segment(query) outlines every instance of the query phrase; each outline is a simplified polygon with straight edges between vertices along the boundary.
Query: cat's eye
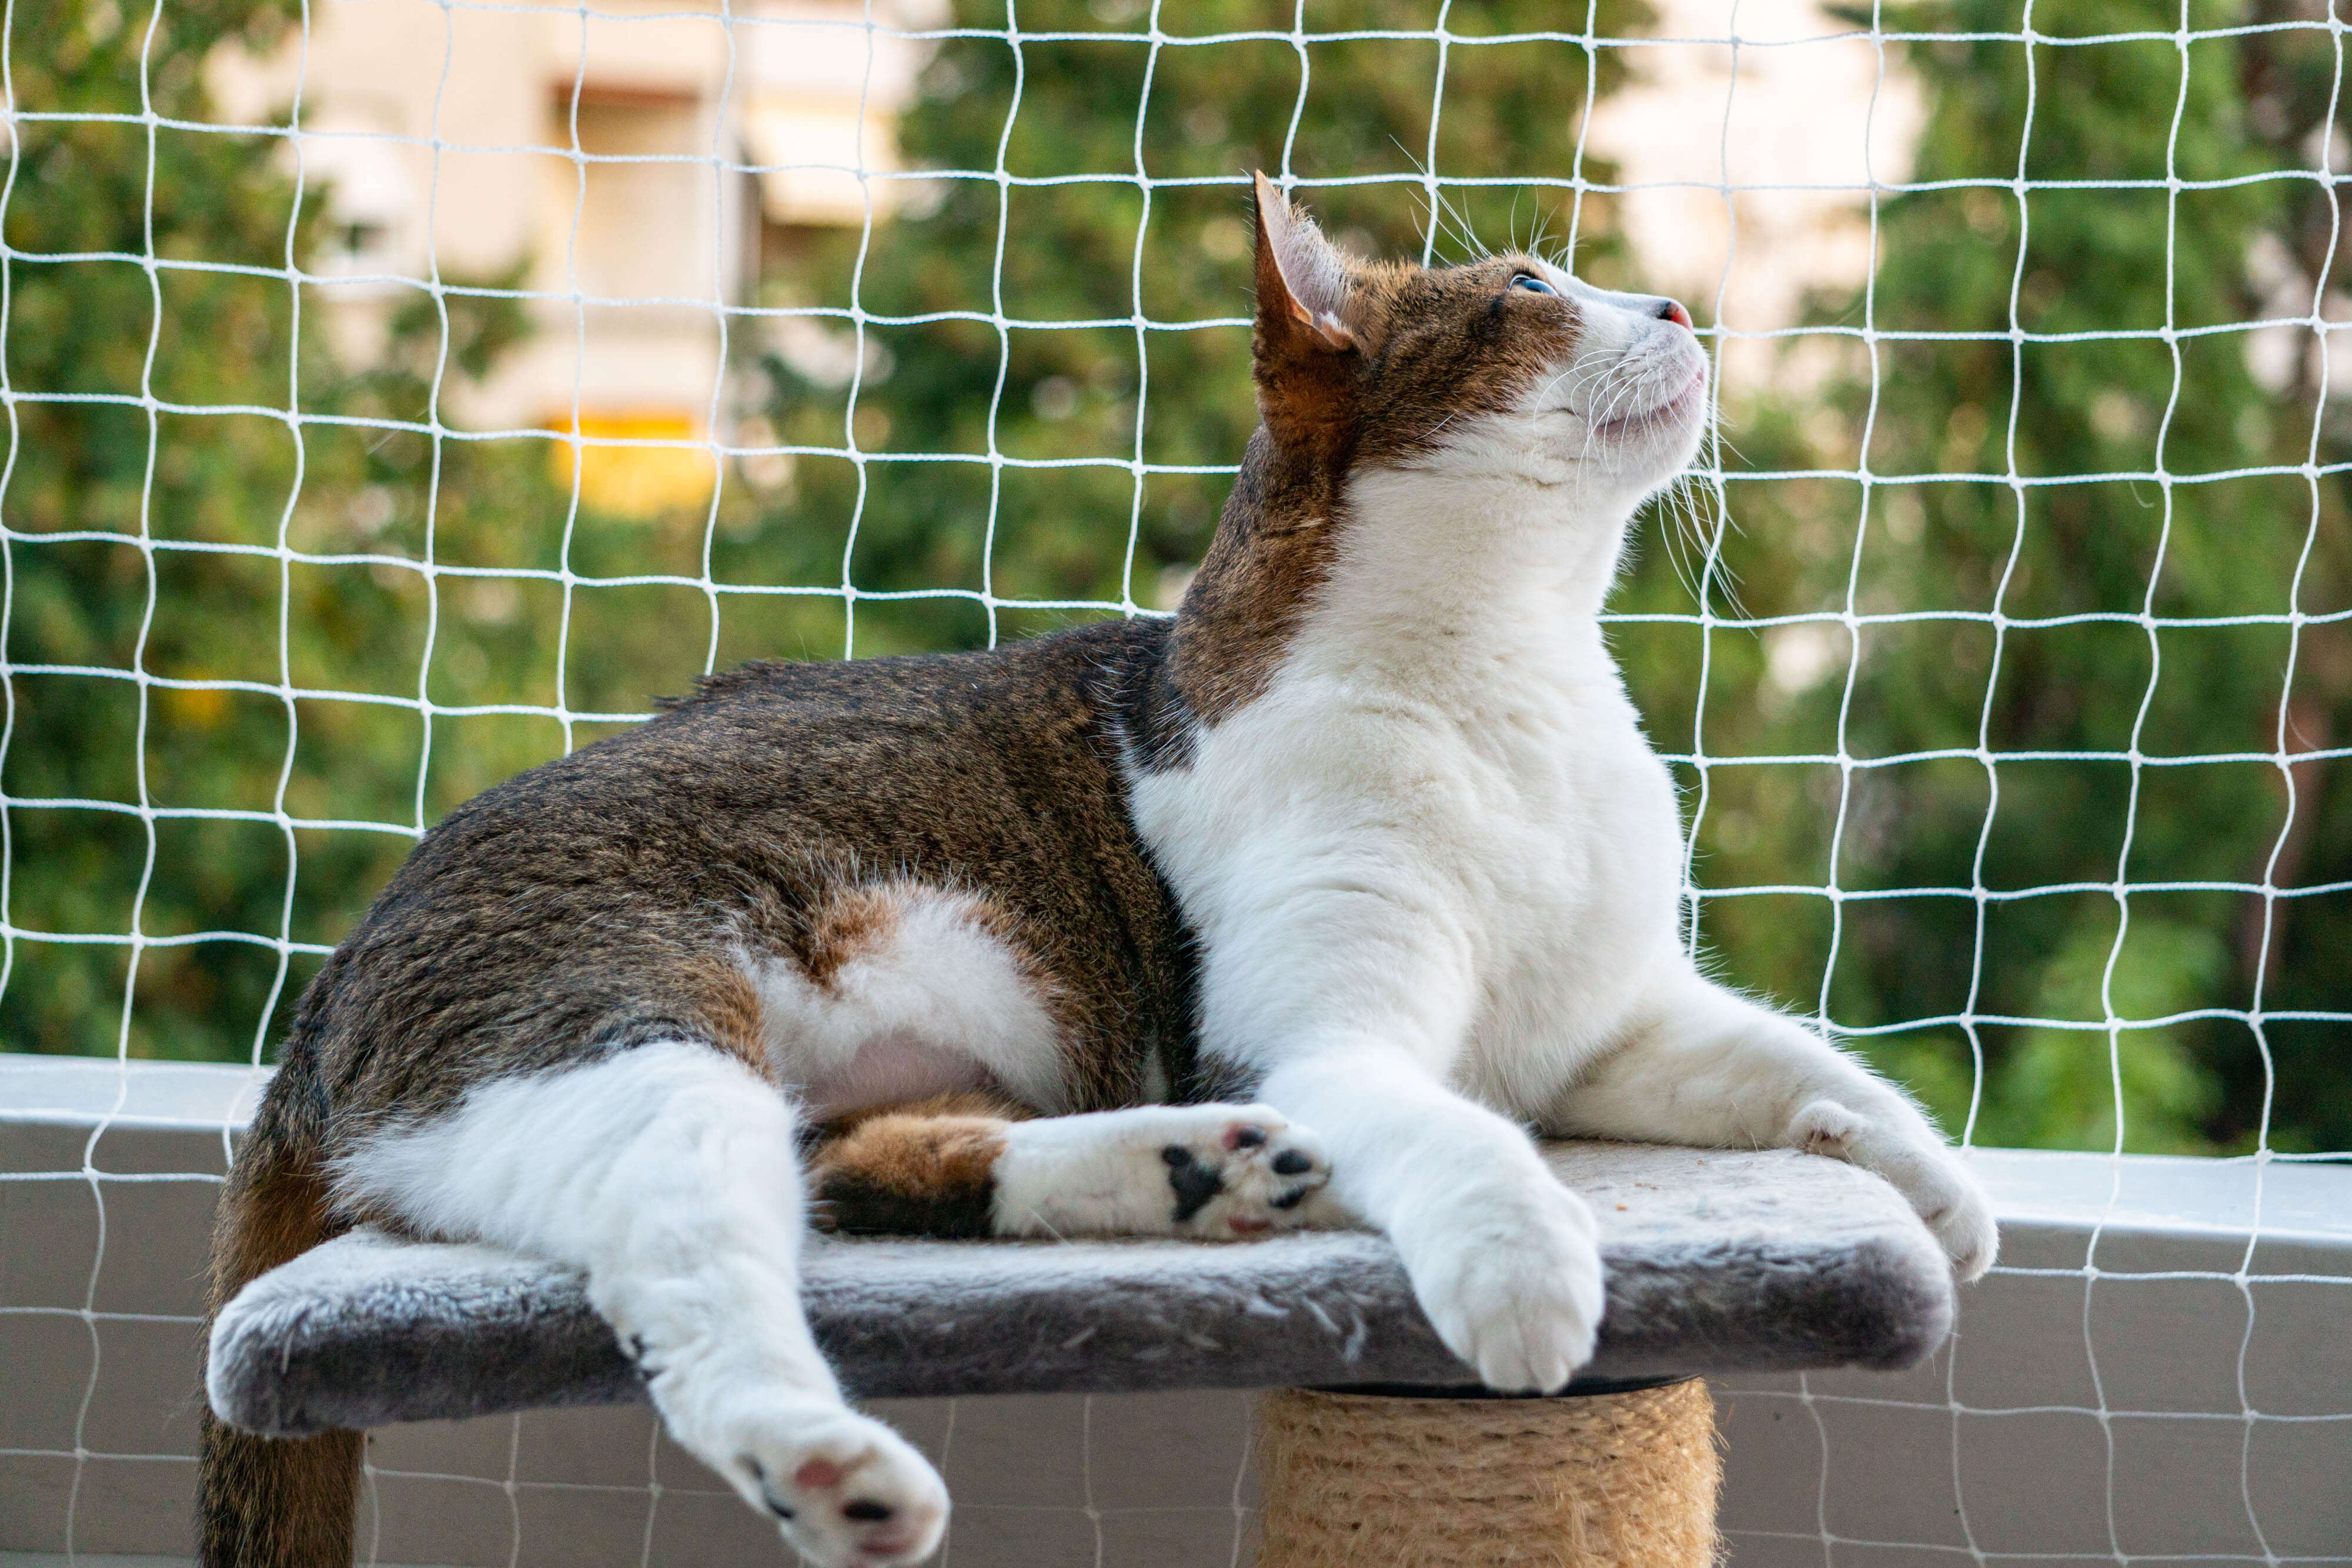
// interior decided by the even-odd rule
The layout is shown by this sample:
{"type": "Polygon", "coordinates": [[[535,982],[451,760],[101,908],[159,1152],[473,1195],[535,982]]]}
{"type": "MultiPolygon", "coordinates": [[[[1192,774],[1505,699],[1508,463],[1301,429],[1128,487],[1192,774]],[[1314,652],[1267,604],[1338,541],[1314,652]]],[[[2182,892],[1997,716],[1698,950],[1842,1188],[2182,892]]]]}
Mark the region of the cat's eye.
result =
{"type": "Polygon", "coordinates": [[[1512,277],[1510,287],[1541,295],[1557,296],[1558,290],[1547,281],[1531,274],[1520,273],[1512,277]]]}

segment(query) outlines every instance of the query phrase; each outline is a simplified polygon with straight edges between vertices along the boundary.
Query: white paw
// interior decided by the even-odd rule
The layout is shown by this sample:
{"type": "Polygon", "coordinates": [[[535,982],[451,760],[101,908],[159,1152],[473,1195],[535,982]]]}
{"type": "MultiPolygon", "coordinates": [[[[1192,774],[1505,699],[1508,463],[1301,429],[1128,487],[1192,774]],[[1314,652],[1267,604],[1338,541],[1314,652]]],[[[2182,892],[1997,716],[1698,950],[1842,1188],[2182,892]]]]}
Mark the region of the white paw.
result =
{"type": "Polygon", "coordinates": [[[1065,1237],[1079,1235],[1159,1235],[1228,1240],[1252,1239],[1299,1226],[1307,1219],[1301,1207],[1328,1181],[1328,1164],[1318,1138],[1265,1106],[1211,1105],[1148,1107],[1014,1123],[997,1166],[996,1224],[999,1234],[1065,1237]]]}
{"type": "Polygon", "coordinates": [[[1163,1181],[1173,1232],[1209,1239],[1254,1239],[1300,1224],[1302,1205],[1329,1181],[1329,1166],[1319,1138],[1265,1106],[1210,1105],[1171,1108],[1172,1124],[1155,1131],[1152,1158],[1163,1181]]]}
{"type": "Polygon", "coordinates": [[[1998,1232],[1990,1198],[1967,1167],[1927,1127],[1872,1122],[1834,1101],[1809,1103],[1792,1120],[1790,1144],[1808,1152],[1847,1160],[1883,1177],[1906,1199],[1947,1251],[1958,1280],[1975,1281],[1991,1267],[1998,1251],[1998,1232]]]}
{"type": "Polygon", "coordinates": [[[946,1526],[950,1504],[944,1485],[927,1460],[887,1426],[837,1405],[797,1400],[744,1401],[730,1414],[719,1450],[701,1456],[730,1479],[748,1503],[777,1519],[783,1539],[818,1568],[889,1568],[919,1563],[936,1550],[946,1526]]]}
{"type": "Polygon", "coordinates": [[[1416,1227],[1418,1240],[1399,1239],[1420,1303],[1447,1347],[1475,1368],[1485,1385],[1499,1391],[1556,1391],[1591,1359],[1606,1301],[1594,1220],[1583,1200],[1539,1171],[1507,1191],[1462,1196],[1435,1219],[1416,1227]]]}
{"type": "Polygon", "coordinates": [[[1921,1207],[1922,1215],[1952,1260],[1956,1279],[1969,1283],[1984,1276],[1998,1256],[1998,1230],[1990,1201],[1974,1177],[1955,1161],[1952,1171],[1954,1192],[1941,1205],[1921,1207]]]}

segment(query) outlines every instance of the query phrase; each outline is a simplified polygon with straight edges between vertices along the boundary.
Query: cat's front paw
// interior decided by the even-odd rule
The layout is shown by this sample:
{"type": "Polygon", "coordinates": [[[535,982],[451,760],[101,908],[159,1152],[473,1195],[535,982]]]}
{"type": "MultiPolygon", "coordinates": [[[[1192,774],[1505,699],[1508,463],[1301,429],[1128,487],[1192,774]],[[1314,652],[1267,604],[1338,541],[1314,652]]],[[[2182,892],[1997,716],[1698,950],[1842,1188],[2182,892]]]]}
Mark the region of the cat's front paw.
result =
{"type": "Polygon", "coordinates": [[[937,1548],[946,1527],[950,1503],[944,1485],[928,1461],[887,1426],[842,1406],[794,1399],[765,1401],[741,1400],[728,1416],[725,1433],[711,1436],[720,1451],[702,1456],[731,1481],[747,1502],[774,1518],[785,1541],[818,1568],[896,1568],[922,1562],[937,1548]]]}
{"type": "Polygon", "coordinates": [[[1998,1230],[1990,1197],[1955,1154],[1927,1127],[1870,1119],[1832,1100],[1817,1100],[1802,1107],[1792,1121],[1790,1144],[1811,1153],[1843,1159],[1883,1177],[1905,1197],[1946,1250],[1959,1281],[1974,1281],[1990,1268],[1998,1252],[1998,1230]]]}
{"type": "Polygon", "coordinates": [[[1606,1301],[1595,1221],[1584,1201],[1543,1173],[1537,1173],[1509,1191],[1464,1197],[1433,1222],[1420,1225],[1416,1239],[1399,1238],[1417,1298],[1441,1338],[1490,1388],[1507,1392],[1559,1390],[1591,1358],[1606,1301]]]}

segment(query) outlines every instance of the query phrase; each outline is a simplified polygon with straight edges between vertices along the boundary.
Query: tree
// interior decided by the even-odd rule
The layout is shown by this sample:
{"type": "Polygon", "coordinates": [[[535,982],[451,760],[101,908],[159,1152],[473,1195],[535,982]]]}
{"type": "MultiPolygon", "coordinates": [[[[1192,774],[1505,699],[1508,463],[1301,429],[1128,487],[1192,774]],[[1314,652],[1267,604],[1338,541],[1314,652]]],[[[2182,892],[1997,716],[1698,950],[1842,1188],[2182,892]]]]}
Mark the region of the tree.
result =
{"type": "MultiPolygon", "coordinates": [[[[269,134],[99,120],[16,120],[6,200],[5,382],[13,398],[0,518],[5,525],[7,961],[0,981],[0,1040],[12,1050],[247,1059],[315,962],[248,939],[170,940],[229,932],[320,945],[336,941],[409,844],[399,833],[289,828],[288,817],[413,825],[561,746],[559,735],[481,734],[430,750],[415,707],[280,695],[282,686],[405,698],[455,705],[510,699],[509,673],[544,667],[554,633],[462,580],[445,580],[432,658],[425,654],[424,517],[438,476],[435,558],[444,564],[509,564],[536,549],[566,504],[536,451],[448,442],[416,430],[295,422],[278,413],[421,424],[445,341],[454,378],[481,371],[520,329],[512,304],[414,296],[394,309],[381,363],[350,371],[324,347],[320,295],[307,290],[299,338],[289,280],[184,263],[276,269],[315,253],[324,193],[314,181],[301,197],[269,134]],[[167,944],[142,949],[126,1020],[132,931],[167,944]]],[[[129,15],[110,0],[16,0],[11,57],[19,112],[138,115],[142,72],[158,116],[208,121],[201,65],[216,47],[269,49],[298,12],[279,0],[185,0],[129,15]]]]}
{"type": "MultiPolygon", "coordinates": [[[[1092,38],[957,37],[941,46],[902,125],[902,153],[912,166],[981,175],[940,178],[920,205],[872,233],[808,244],[770,271],[772,298],[892,319],[865,327],[866,369],[856,387],[855,444],[863,453],[961,455],[961,462],[803,458],[791,494],[767,518],[759,549],[800,583],[853,583],[865,592],[948,589],[973,596],[1172,608],[1173,580],[1204,550],[1227,480],[1220,475],[1133,473],[1131,462],[1182,467],[1234,464],[1255,419],[1247,380],[1250,235],[1245,177],[1254,167],[1305,178],[1394,175],[1396,183],[1303,192],[1330,232],[1365,255],[1423,254],[1425,155],[1438,175],[1527,178],[1528,185],[1459,194],[1439,223],[1565,238],[1588,69],[1603,94],[1623,78],[1622,53],[1559,40],[1453,45],[1444,57],[1444,101],[1433,150],[1430,128],[1441,63],[1436,41],[1321,41],[1298,48],[1283,37],[1152,47],[1139,0],[1045,0],[1011,10],[1000,0],[961,0],[957,26],[1092,38]],[[1154,181],[1218,181],[1142,192],[1130,180],[1139,160],[1154,181]],[[1196,330],[1136,330],[1135,315],[1160,324],[1223,323],[1196,330]],[[1066,183],[998,185],[999,142],[1006,172],[1066,183]],[[1103,322],[1073,329],[1028,323],[1103,322]]],[[[1305,30],[1446,28],[1470,40],[1586,24],[1539,0],[1380,0],[1370,5],[1308,6],[1305,30]]],[[[857,603],[856,651],[970,645],[1070,620],[1073,611],[998,612],[970,598],[857,603]]],[[[773,422],[794,444],[841,449],[853,431],[845,376],[826,385],[771,353],[773,422]]],[[[1151,15],[1190,37],[1292,28],[1292,5],[1218,0],[1151,15]]],[[[801,633],[813,653],[842,647],[841,607],[807,601],[801,633]]],[[[1585,266],[1608,270],[1605,198],[1586,197],[1580,215],[1585,266]]],[[[1622,36],[1646,19],[1639,0],[1608,0],[1592,12],[1599,33],[1622,36]]]]}
{"type": "MultiPolygon", "coordinates": [[[[2325,0],[2254,0],[2246,12],[2250,24],[2301,23],[2301,27],[2248,34],[2238,46],[2250,126],[2268,167],[2318,172],[2317,149],[2329,148],[2328,166],[2339,176],[2348,172],[2341,138],[2352,111],[2325,0]]],[[[2274,462],[2315,461],[2334,471],[2314,483],[2306,508],[2316,557],[2295,600],[2306,613],[2340,616],[2352,606],[2352,392],[2338,368],[2331,384],[2324,379],[2325,339],[2297,329],[2272,435],[2274,462]]],[[[2264,1106],[2270,1086],[2256,1053],[2236,1051],[2226,1064],[2227,1115],[2234,1129],[2257,1126],[2267,1109],[2291,1146],[2341,1149],[2352,1145],[2352,1059],[2342,1023],[2294,1019],[2273,1022],[2264,1032],[2275,1069],[2276,1103],[2264,1106]]],[[[2340,894],[2270,901],[2250,895],[2242,904],[2233,949],[2245,973],[2263,972],[2266,1008],[2289,1012],[2343,1012],[2347,1005],[2340,955],[2352,950],[2352,903],[2340,894]]],[[[2322,755],[2293,765],[2296,811],[2277,840],[2273,885],[2305,889],[2352,886],[2352,767],[2322,755]]],[[[2352,225],[2341,221],[2340,196],[2320,179],[2305,176],[2277,186],[2282,211],[2274,230],[2289,266],[2265,283],[2266,305],[2297,315],[2310,311],[2323,284],[2338,298],[2352,278],[2352,225]]],[[[2296,666],[2284,713],[2290,748],[2321,754],[2352,742],[2352,632],[2340,622],[2307,628],[2295,647],[2296,666]]]]}
{"type": "MultiPolygon", "coordinates": [[[[1984,1052],[1980,1141],[2105,1148],[2116,1139],[2106,1018],[2155,1019],[2252,1006],[2262,922],[2242,895],[2198,884],[2261,882],[2285,821],[2275,765],[2184,758],[2273,751],[2291,628],[2281,623],[2307,538],[2318,540],[2300,589],[2306,612],[2340,606],[2348,580],[2340,483],[2240,471],[2305,460],[2309,396],[2256,382],[2241,324],[2263,315],[2253,271],[2263,240],[2295,228],[2287,181],[2168,191],[2163,180],[2217,181],[2306,162],[2279,143],[2324,116],[2325,87],[2304,76],[2268,142],[2249,125],[2249,41],[2202,37],[2182,52],[2164,37],[2032,48],[1996,37],[1906,44],[1930,101],[1915,180],[1989,182],[1888,199],[1872,298],[1822,302],[1822,322],[1985,337],[1885,339],[1831,392],[1850,446],[1801,438],[1801,410],[1766,410],[1741,442],[1759,466],[1866,466],[1885,482],[1732,486],[1748,540],[1731,548],[1752,608],[1807,610],[1854,608],[1962,614],[1864,625],[1850,695],[1843,632],[1814,682],[1779,706],[1722,705],[1724,752],[1934,758],[1816,777],[1817,810],[1716,850],[1718,882],[1823,882],[1808,834],[1836,840],[1838,883],[1852,891],[1988,887],[1996,897],[1914,896],[1846,903],[1827,1001],[1840,1021],[1867,1027],[1974,1013],[2070,1021],[2088,1029],[1991,1024],[1892,1032],[1870,1048],[1957,1124],[1969,1117],[1973,1050],[1984,1052]],[[2139,186],[2011,193],[2032,89],[2028,180],[2142,181],[2139,186]],[[1980,737],[2000,764],[1997,801],[1975,751],[1980,737]],[[2123,906],[2109,890],[2119,879],[2144,885],[2123,906]]],[[[2261,1051],[2244,1021],[2210,1016],[2118,1033],[2125,1147],[2155,1150],[2245,1146],[2261,1114],[2261,1051]]],[[[2267,1040],[2283,1071],[2274,1145],[2344,1146],[2352,1137],[2337,1066],[2343,1026],[2272,1027],[2267,1040]]],[[[2281,902],[2263,1006],[2344,1005],[2314,938],[2342,927],[2325,904],[2281,902]]],[[[1766,901],[1713,912],[1735,970],[1785,991],[1819,982],[1822,944],[1770,931],[1766,901]]],[[[2178,26],[2171,0],[2037,0],[2035,28],[2059,37],[2178,26]]],[[[2350,684],[2328,639],[2306,629],[2291,711],[2303,733],[2344,734],[2350,684]]],[[[2289,883],[2344,850],[2343,797],[2311,772],[2281,869],[2289,883]]],[[[2017,28],[2016,6],[1998,0],[1889,11],[1888,28],[1988,35],[2017,28]]],[[[1724,638],[1717,670],[1752,679],[1759,655],[1724,638]]],[[[2196,27],[2229,26],[2244,9],[2218,0],[2191,6],[2196,27]]],[[[1728,815],[1766,821],[1729,781],[1728,815]]]]}

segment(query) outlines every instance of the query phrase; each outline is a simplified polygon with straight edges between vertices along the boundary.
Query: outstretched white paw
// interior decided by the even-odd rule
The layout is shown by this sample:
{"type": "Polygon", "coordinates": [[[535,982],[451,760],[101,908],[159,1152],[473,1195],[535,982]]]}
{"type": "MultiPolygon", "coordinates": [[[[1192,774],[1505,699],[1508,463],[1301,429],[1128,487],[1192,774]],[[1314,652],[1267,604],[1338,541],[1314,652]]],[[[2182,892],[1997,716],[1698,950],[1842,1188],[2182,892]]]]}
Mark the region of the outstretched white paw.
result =
{"type": "Polygon", "coordinates": [[[1156,1133],[1158,1165],[1168,1189],[1171,1225],[1176,1233],[1213,1239],[1253,1239],[1296,1223],[1300,1205],[1329,1181],[1329,1167],[1318,1137],[1264,1106],[1202,1105],[1172,1110],[1176,1124],[1156,1133]]]}
{"type": "Polygon", "coordinates": [[[729,1424],[732,1453],[708,1456],[749,1503],[776,1518],[784,1539],[818,1568],[894,1568],[920,1562],[937,1548],[945,1528],[950,1505],[944,1485],[925,1458],[887,1427],[839,1406],[780,1401],[767,1406],[746,1405],[729,1424]]]}
{"type": "Polygon", "coordinates": [[[996,1226],[1001,1234],[1067,1237],[1076,1235],[1169,1235],[1226,1240],[1257,1238],[1306,1222],[1305,1206],[1329,1180],[1328,1163],[1318,1137],[1265,1106],[1207,1105],[1147,1107],[1013,1124],[997,1170],[996,1226]]]}
{"type": "Polygon", "coordinates": [[[1822,1100],[1806,1104],[1792,1120],[1789,1142],[1808,1152],[1843,1159],[1882,1176],[1905,1197],[1948,1252],[1957,1279],[1966,1283],[1980,1277],[1990,1268],[1998,1250],[1998,1231],[1990,1197],[1958,1158],[1925,1125],[1916,1128],[1871,1121],[1834,1101],[1822,1100]]]}
{"type": "Polygon", "coordinates": [[[1447,1347],[1476,1370],[1482,1383],[1497,1391],[1558,1391],[1591,1358],[1606,1301],[1595,1223],[1584,1201],[1542,1173],[1531,1173],[1525,1182],[1507,1190],[1460,1195],[1435,1223],[1419,1224],[1412,1238],[1398,1237],[1420,1304],[1447,1347]]]}

